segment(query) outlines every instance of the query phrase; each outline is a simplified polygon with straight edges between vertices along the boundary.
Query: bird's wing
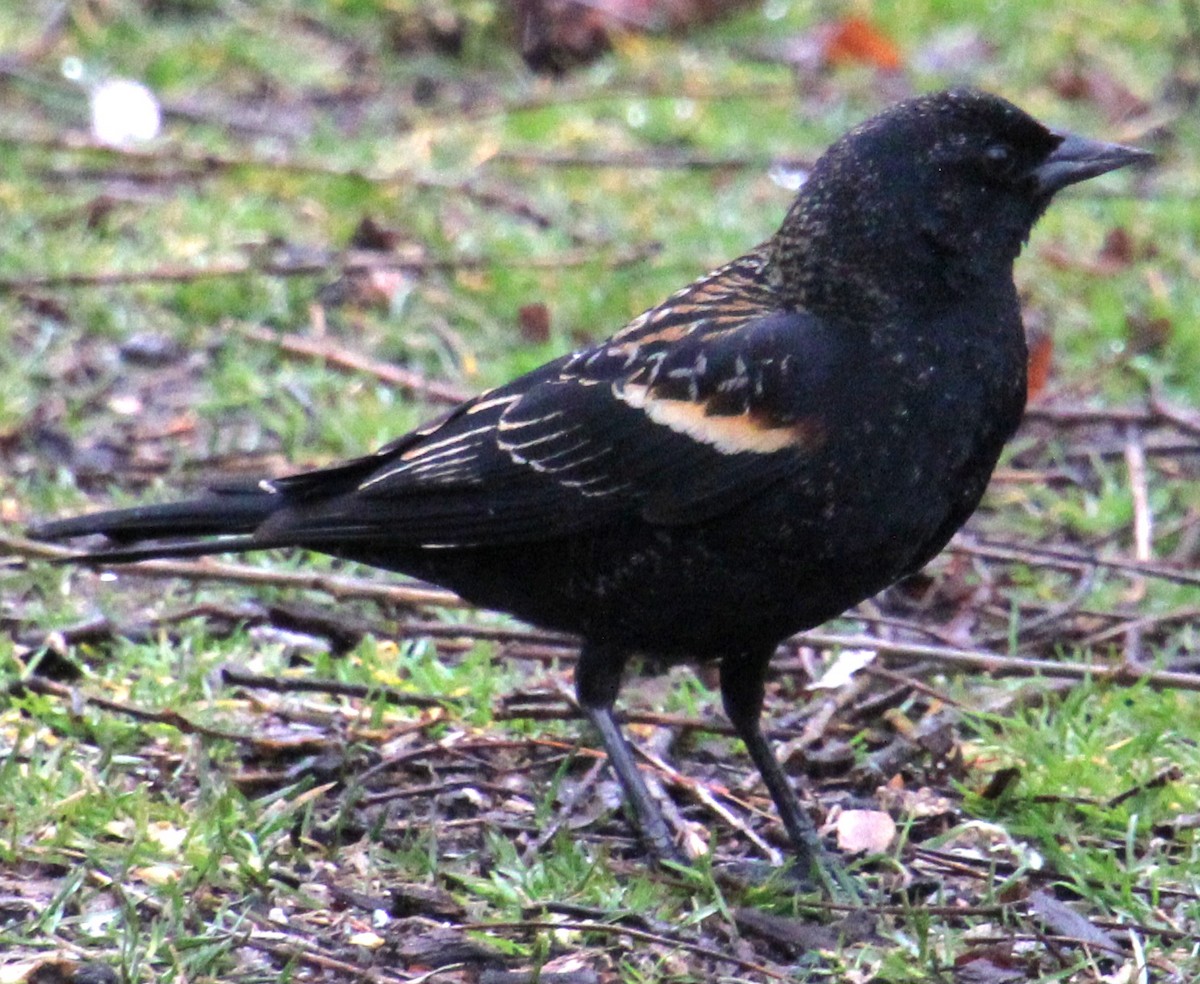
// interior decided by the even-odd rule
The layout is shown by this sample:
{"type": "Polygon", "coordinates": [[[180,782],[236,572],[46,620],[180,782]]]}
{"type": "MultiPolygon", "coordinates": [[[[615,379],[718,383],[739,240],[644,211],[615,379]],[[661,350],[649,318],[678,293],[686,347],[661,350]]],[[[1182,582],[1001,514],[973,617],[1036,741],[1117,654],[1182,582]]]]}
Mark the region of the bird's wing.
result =
{"type": "Polygon", "coordinates": [[[699,522],[722,514],[796,470],[825,439],[828,384],[841,357],[838,339],[820,320],[804,312],[731,311],[728,305],[681,304],[679,297],[642,317],[608,342],[563,358],[465,404],[438,421],[367,457],[340,467],[270,483],[295,506],[279,510],[260,531],[266,542],[297,542],[320,548],[322,541],[378,538],[392,544],[443,546],[508,543],[559,536],[601,526],[622,515],[662,524],[699,522]]]}

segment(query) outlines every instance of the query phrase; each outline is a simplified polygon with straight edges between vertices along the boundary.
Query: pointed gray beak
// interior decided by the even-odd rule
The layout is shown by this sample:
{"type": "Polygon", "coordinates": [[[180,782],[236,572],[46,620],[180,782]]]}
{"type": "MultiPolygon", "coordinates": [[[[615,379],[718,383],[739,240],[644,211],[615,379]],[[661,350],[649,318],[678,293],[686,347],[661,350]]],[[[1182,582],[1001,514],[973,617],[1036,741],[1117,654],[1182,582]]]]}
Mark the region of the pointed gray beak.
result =
{"type": "Polygon", "coordinates": [[[1109,143],[1088,139],[1065,131],[1056,131],[1062,141],[1045,160],[1031,172],[1039,197],[1047,199],[1065,187],[1131,164],[1148,162],[1154,159],[1154,153],[1115,143],[1109,143]]]}

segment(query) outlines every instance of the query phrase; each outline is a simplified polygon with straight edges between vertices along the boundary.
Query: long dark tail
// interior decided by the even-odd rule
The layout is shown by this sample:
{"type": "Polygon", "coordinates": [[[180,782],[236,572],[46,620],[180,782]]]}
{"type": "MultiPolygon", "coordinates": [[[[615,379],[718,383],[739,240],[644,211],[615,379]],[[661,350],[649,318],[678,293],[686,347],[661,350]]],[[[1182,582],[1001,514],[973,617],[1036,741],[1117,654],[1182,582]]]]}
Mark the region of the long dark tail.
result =
{"type": "Polygon", "coordinates": [[[122,563],[154,558],[183,557],[249,550],[267,546],[254,538],[254,531],[281,506],[284,497],[255,484],[214,488],[195,500],[93,513],[37,524],[28,530],[28,535],[36,540],[57,541],[102,534],[117,546],[92,550],[66,559],[91,563],[122,563]]]}

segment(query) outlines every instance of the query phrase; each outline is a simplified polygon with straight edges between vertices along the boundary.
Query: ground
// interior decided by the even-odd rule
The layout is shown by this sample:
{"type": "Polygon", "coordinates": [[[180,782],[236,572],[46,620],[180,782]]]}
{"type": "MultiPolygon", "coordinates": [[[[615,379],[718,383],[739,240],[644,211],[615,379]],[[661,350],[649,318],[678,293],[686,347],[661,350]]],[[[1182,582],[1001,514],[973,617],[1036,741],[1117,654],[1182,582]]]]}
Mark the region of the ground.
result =
{"type": "Polygon", "coordinates": [[[586,19],[553,21],[553,4],[102,0],[1,11],[0,313],[7,333],[0,359],[0,673],[0,980],[653,981],[1193,981],[1200,972],[1198,585],[1200,581],[1200,213],[1195,202],[1200,84],[1200,8],[1194,2],[1128,4],[1097,17],[1091,2],[1014,3],[962,12],[947,4],[835,7],[770,0],[706,21],[704,4],[591,4],[586,19]],[[575,643],[463,605],[441,590],[310,556],[270,555],[102,572],[61,565],[20,533],[32,519],[181,493],[221,477],[284,473],[375,448],[458,399],[595,338],[774,231],[807,164],[843,129],[901,96],[962,81],[1000,92],[1052,124],[1158,151],[1155,171],[1116,174],[1061,196],[1017,265],[1032,353],[1030,410],[976,517],[926,572],[779,650],[769,686],[767,724],[804,801],[870,895],[861,912],[824,902],[791,877],[775,815],[703,669],[629,681],[620,706],[691,868],[656,870],[631,832],[597,743],[570,700],[575,643]],[[144,141],[135,104],[105,118],[101,86],[118,78],[142,83],[161,107],[161,134],[144,141]],[[666,9],[671,24],[645,31],[647,12],[666,9]]]}

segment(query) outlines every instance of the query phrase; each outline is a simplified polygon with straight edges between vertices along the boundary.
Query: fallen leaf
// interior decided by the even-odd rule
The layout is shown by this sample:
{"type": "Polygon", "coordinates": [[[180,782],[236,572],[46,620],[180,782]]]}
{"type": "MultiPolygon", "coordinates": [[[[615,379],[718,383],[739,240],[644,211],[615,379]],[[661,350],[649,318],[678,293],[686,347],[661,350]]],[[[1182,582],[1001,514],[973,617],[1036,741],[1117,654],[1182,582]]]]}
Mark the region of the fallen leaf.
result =
{"type": "Polygon", "coordinates": [[[1028,342],[1027,382],[1028,401],[1034,401],[1045,389],[1051,376],[1053,366],[1054,344],[1052,336],[1044,332],[1036,331],[1031,333],[1028,342]]]}
{"type": "Polygon", "coordinates": [[[1110,230],[1106,236],[1097,258],[1097,262],[1111,266],[1114,272],[1127,268],[1136,258],[1133,238],[1125,227],[1119,226],[1110,230]]]}
{"type": "Polygon", "coordinates": [[[1080,942],[1100,947],[1110,952],[1121,952],[1121,948],[1115,939],[1088,919],[1043,890],[1036,890],[1028,896],[1027,903],[1032,914],[1041,919],[1052,932],[1080,942]]]}
{"type": "Polygon", "coordinates": [[[899,49],[879,28],[863,17],[848,17],[832,24],[824,46],[824,56],[826,63],[832,66],[851,64],[867,64],[885,71],[899,71],[903,64],[899,49]]]}
{"type": "Polygon", "coordinates": [[[69,313],[66,307],[57,299],[47,296],[25,293],[21,293],[17,295],[22,308],[42,318],[61,324],[68,324],[70,320],[69,313]]]}
{"type": "Polygon", "coordinates": [[[351,236],[349,242],[351,248],[371,251],[390,252],[402,241],[402,237],[398,231],[388,228],[370,216],[364,216],[359,222],[351,236]]]}
{"type": "Polygon", "coordinates": [[[1102,68],[1075,64],[1058,68],[1050,77],[1050,83],[1057,94],[1065,100],[1090,102],[1102,111],[1110,122],[1117,123],[1149,113],[1150,105],[1135,94],[1119,79],[1102,68]]]}
{"type": "Polygon", "coordinates": [[[954,984],[1015,984],[1033,979],[1030,975],[1034,969],[1014,957],[1009,946],[1001,945],[969,950],[958,956],[954,963],[954,984]]]}
{"type": "Polygon", "coordinates": [[[351,269],[335,280],[322,286],[317,293],[317,301],[326,308],[343,308],[389,310],[394,311],[399,309],[411,290],[411,282],[403,271],[377,268],[364,269],[351,269]]]}
{"type": "MultiPolygon", "coordinates": [[[[445,10],[401,10],[385,7],[381,10],[386,16],[384,33],[389,47],[396,54],[407,55],[423,53],[429,51],[450,58],[456,58],[462,56],[467,30],[467,15],[445,10]]],[[[432,82],[427,76],[421,76],[422,81],[432,82]]]]}
{"type": "Polygon", "coordinates": [[[144,367],[161,367],[179,361],[186,353],[184,346],[171,336],[161,332],[144,331],[136,333],[124,340],[117,349],[123,361],[129,364],[144,367]]]}
{"type": "Polygon", "coordinates": [[[551,323],[549,310],[544,303],[538,302],[521,306],[518,311],[518,325],[522,339],[532,344],[544,344],[549,341],[551,323]]]}
{"type": "Polygon", "coordinates": [[[956,804],[948,797],[926,786],[914,790],[898,786],[892,781],[877,790],[878,802],[888,807],[890,811],[915,819],[946,816],[955,813],[957,809],[956,804]]]}
{"type": "Polygon", "coordinates": [[[809,686],[809,690],[826,689],[838,689],[849,683],[857,672],[874,661],[878,654],[874,649],[842,649],[832,665],[815,681],[809,686]]]}
{"type": "Polygon", "coordinates": [[[1151,317],[1135,313],[1126,316],[1125,333],[1128,343],[1129,354],[1152,354],[1161,350],[1171,339],[1174,329],[1171,319],[1164,317],[1151,317]]]}
{"type": "Polygon", "coordinates": [[[1093,277],[1110,277],[1126,270],[1131,264],[1155,256],[1157,251],[1152,244],[1136,242],[1125,229],[1119,227],[1110,231],[1099,251],[1093,256],[1082,255],[1079,250],[1063,242],[1051,243],[1042,248],[1039,255],[1049,264],[1059,269],[1081,271],[1093,277]]]}
{"type": "Polygon", "coordinates": [[[734,911],[735,921],[743,933],[752,933],[777,945],[789,948],[794,952],[833,950],[838,944],[838,936],[831,927],[815,924],[812,920],[777,915],[750,908],[741,908],[734,911]]]}
{"type": "Polygon", "coordinates": [[[527,66],[534,72],[558,76],[577,66],[592,62],[610,50],[609,23],[600,12],[578,6],[569,0],[520,0],[515,4],[516,34],[520,41],[520,53],[527,66]]]}
{"type": "Polygon", "coordinates": [[[895,838],[897,829],[894,821],[889,814],[880,811],[864,810],[848,810],[842,812],[837,818],[835,827],[838,849],[850,853],[879,853],[887,849],[895,838]]]}
{"type": "Polygon", "coordinates": [[[131,873],[147,884],[154,886],[163,886],[177,883],[180,878],[180,872],[178,868],[164,864],[154,864],[156,865],[142,866],[131,869],[131,873]]]}

